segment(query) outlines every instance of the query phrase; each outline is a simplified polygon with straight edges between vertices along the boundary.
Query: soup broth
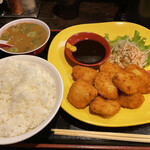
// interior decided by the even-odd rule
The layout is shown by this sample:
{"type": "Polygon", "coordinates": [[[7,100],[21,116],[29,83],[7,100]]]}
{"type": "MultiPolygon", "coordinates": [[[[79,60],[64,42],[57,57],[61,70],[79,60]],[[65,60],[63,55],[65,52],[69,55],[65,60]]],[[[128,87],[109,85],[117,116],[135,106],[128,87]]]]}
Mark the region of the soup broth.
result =
{"type": "Polygon", "coordinates": [[[47,37],[48,36],[46,31],[45,28],[40,25],[33,23],[19,23],[21,24],[14,25],[5,30],[0,37],[1,40],[5,40],[9,42],[7,43],[15,46],[14,47],[8,48],[3,48],[7,51],[17,53],[23,52],[27,52],[37,48],[41,45],[46,41],[47,37]]]}

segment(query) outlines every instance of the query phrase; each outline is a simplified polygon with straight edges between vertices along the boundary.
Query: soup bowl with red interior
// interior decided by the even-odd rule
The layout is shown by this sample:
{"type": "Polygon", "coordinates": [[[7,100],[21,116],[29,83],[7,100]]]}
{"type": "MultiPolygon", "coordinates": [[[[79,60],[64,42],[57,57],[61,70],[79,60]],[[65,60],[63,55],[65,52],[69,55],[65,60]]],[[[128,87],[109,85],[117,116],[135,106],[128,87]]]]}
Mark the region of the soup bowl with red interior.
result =
{"type": "MultiPolygon", "coordinates": [[[[12,47],[2,46],[0,48],[2,52],[9,54],[26,54],[37,55],[41,53],[43,51],[47,44],[51,34],[49,26],[44,22],[38,19],[28,18],[25,18],[21,19],[17,19],[6,24],[0,28],[0,41],[3,42],[3,41],[7,44],[12,45],[12,47]]],[[[0,45],[2,45],[1,43],[0,45]]]]}
{"type": "Polygon", "coordinates": [[[70,60],[76,64],[84,66],[97,66],[105,62],[109,57],[111,53],[111,48],[109,44],[106,39],[98,34],[90,32],[80,32],[78,33],[77,33],[68,38],[68,39],[65,44],[65,52],[67,56],[70,60]]]}

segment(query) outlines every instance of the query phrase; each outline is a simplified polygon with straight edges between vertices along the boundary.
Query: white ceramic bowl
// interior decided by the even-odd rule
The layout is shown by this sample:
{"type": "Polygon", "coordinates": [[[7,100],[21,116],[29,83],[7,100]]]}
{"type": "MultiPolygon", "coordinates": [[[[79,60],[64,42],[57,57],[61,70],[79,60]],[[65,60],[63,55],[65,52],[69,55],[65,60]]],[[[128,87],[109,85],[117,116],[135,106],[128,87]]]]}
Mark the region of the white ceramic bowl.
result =
{"type": "Polygon", "coordinates": [[[51,32],[49,26],[44,22],[38,19],[26,18],[22,18],[24,19],[17,19],[6,24],[0,28],[0,37],[3,32],[4,31],[13,25],[15,25],[21,23],[33,23],[38,24],[42,26],[46,29],[48,35],[46,41],[39,47],[33,50],[26,52],[17,53],[9,52],[5,50],[0,48],[3,52],[10,54],[26,54],[37,55],[41,53],[44,49],[46,46],[50,37],[51,32]]]}
{"type": "Polygon", "coordinates": [[[0,65],[4,65],[8,59],[9,58],[21,61],[25,61],[24,60],[29,62],[33,62],[40,65],[44,68],[50,73],[54,80],[56,84],[56,101],[55,105],[53,109],[45,121],[40,124],[40,125],[26,133],[19,136],[7,138],[4,138],[0,137],[0,145],[5,145],[9,144],[16,143],[20,142],[29,138],[36,134],[49,124],[56,114],[60,107],[62,101],[64,90],[63,81],[61,76],[57,69],[50,63],[48,61],[36,56],[28,55],[14,55],[16,56],[11,56],[1,59],[0,60],[0,65]]]}

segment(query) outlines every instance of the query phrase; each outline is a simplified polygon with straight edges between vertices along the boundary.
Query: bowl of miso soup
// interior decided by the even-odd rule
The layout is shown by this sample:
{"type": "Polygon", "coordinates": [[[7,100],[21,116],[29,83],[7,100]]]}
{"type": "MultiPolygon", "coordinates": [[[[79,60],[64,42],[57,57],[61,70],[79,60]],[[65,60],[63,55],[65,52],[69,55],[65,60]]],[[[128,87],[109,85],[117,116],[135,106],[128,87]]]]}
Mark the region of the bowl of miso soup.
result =
{"type": "Polygon", "coordinates": [[[8,23],[2,27],[0,29],[0,40],[8,41],[7,42],[7,44],[14,45],[11,47],[6,47],[0,48],[3,52],[10,54],[28,54],[37,55],[41,53],[43,51],[47,44],[50,37],[50,29],[46,23],[38,19],[26,18],[22,18],[24,19],[17,19],[8,23]]]}

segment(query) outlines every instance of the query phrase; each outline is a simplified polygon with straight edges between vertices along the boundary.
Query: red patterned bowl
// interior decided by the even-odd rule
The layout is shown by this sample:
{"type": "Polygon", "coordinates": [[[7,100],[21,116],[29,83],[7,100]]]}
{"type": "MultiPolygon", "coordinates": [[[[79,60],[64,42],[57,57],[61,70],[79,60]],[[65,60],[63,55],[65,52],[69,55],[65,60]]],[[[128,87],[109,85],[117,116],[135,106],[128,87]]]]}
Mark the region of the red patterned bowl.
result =
{"type": "Polygon", "coordinates": [[[111,53],[111,48],[109,44],[105,38],[95,33],[89,32],[79,32],[81,33],[77,33],[73,35],[66,41],[65,48],[65,52],[68,58],[75,63],[79,65],[88,66],[96,66],[101,64],[105,62],[109,57],[111,53]],[[101,44],[105,49],[105,55],[102,60],[99,61],[94,63],[84,63],[77,60],[73,55],[74,52],[71,51],[70,48],[68,48],[67,44],[74,46],[76,44],[81,41],[88,40],[86,39],[95,41],[101,44]]]}
{"type": "Polygon", "coordinates": [[[4,31],[5,30],[13,25],[15,25],[21,23],[33,23],[38,24],[45,28],[45,29],[47,33],[47,37],[44,43],[37,48],[30,51],[17,53],[9,52],[1,48],[0,48],[3,52],[11,55],[12,54],[26,54],[37,55],[41,53],[43,51],[47,44],[50,37],[50,29],[46,23],[38,19],[28,18],[25,18],[21,19],[17,19],[6,24],[2,27],[0,29],[0,37],[1,35],[4,31]]]}

